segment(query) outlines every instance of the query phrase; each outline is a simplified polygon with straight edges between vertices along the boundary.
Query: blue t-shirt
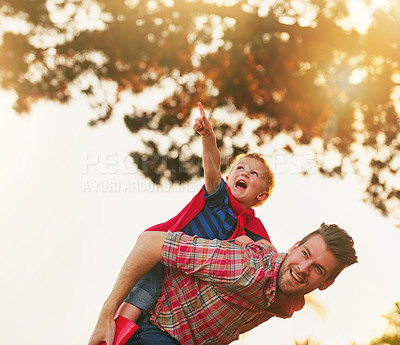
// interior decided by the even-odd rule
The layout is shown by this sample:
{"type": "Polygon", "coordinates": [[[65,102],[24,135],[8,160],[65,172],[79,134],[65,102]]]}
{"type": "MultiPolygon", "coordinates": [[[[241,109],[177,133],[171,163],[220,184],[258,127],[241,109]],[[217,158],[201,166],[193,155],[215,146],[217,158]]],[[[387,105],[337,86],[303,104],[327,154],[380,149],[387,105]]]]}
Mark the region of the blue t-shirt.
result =
{"type": "MultiPolygon", "coordinates": [[[[231,237],[236,227],[237,219],[229,205],[229,198],[227,192],[226,182],[222,179],[217,191],[208,196],[204,186],[204,194],[205,204],[201,211],[181,230],[184,233],[191,236],[195,235],[202,238],[227,240],[231,237]]],[[[250,237],[255,241],[263,238],[247,230],[246,231],[246,235],[250,237]]]]}

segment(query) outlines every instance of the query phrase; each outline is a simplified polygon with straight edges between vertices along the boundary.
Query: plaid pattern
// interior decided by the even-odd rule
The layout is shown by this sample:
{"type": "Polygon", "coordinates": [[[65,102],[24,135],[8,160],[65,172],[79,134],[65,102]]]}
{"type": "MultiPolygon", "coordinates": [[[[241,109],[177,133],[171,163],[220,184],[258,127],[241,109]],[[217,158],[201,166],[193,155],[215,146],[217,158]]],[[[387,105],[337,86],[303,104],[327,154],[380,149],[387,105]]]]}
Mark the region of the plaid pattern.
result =
{"type": "Polygon", "coordinates": [[[271,248],[255,243],[248,245],[245,249],[229,241],[211,240],[188,236],[178,232],[173,233],[169,232],[162,250],[162,262],[168,267],[162,293],[154,309],[151,321],[159,327],[180,341],[181,345],[202,344],[228,344],[238,338],[239,334],[246,332],[274,316],[289,317],[304,305],[304,298],[290,298],[275,302],[276,276],[285,254],[276,254],[271,248]],[[274,301],[277,307],[268,309],[274,301]]]}

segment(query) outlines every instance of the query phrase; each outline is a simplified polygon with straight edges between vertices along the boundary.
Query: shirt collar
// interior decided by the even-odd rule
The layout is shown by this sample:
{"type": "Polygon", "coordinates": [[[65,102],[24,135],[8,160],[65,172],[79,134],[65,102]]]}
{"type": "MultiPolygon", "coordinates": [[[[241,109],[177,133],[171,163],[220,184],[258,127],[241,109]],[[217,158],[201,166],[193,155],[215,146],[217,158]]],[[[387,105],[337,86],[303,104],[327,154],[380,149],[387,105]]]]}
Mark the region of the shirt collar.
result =
{"type": "Polygon", "coordinates": [[[299,296],[285,296],[281,294],[277,294],[277,277],[280,267],[284,260],[287,255],[286,253],[275,253],[272,259],[271,268],[273,271],[273,280],[272,284],[267,284],[265,288],[265,292],[266,296],[270,299],[271,303],[267,310],[267,311],[276,316],[283,318],[287,318],[292,316],[295,311],[301,310],[304,306],[305,300],[303,295],[299,296]]]}

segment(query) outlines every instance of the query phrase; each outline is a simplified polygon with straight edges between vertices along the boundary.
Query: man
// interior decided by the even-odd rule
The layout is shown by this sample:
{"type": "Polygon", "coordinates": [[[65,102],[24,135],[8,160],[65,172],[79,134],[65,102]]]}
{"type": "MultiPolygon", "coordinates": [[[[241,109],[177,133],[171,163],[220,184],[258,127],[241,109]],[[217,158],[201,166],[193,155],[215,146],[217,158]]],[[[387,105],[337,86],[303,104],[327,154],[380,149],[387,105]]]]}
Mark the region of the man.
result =
{"type": "Polygon", "coordinates": [[[324,290],[332,284],[339,273],[346,267],[357,262],[353,239],[336,225],[328,225],[322,224],[319,229],[311,233],[293,246],[287,253],[276,253],[272,246],[255,242],[242,247],[230,241],[208,240],[188,236],[181,233],[145,232],[138,240],[121,271],[113,290],[104,305],[95,329],[88,345],[97,345],[102,341],[112,345],[115,328],[113,317],[118,307],[140,277],[160,260],[167,268],[162,293],[151,313],[150,323],[142,323],[137,333],[129,340],[128,344],[183,344],[228,344],[238,338],[239,334],[246,332],[274,316],[286,318],[292,316],[293,312],[301,309],[304,304],[304,295],[318,288],[324,290]]]}

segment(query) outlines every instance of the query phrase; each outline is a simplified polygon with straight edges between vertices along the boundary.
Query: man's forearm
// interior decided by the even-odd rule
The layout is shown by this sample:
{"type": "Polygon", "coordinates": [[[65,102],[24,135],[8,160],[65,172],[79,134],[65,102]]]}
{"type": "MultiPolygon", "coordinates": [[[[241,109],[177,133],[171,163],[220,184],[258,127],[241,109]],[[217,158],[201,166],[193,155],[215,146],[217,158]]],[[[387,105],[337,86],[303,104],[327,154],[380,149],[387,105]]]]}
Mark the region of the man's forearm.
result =
{"type": "Polygon", "coordinates": [[[124,264],[118,277],[114,287],[110,295],[104,305],[111,313],[115,313],[118,308],[140,278],[152,268],[155,264],[161,260],[161,249],[166,236],[166,232],[153,231],[149,231],[143,233],[139,238],[124,264]]]}
{"type": "Polygon", "coordinates": [[[141,277],[151,269],[155,264],[161,260],[161,251],[167,232],[149,231],[143,233],[139,238],[124,264],[114,286],[101,311],[97,324],[88,345],[97,345],[102,341],[106,342],[111,345],[114,334],[113,318],[115,313],[123,301],[141,277]]]}

